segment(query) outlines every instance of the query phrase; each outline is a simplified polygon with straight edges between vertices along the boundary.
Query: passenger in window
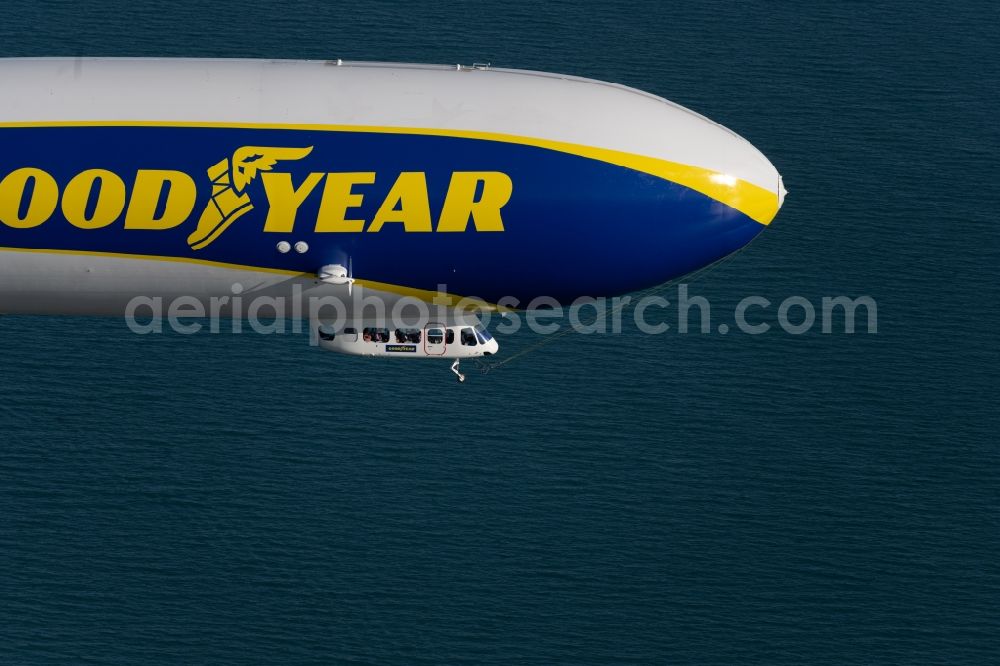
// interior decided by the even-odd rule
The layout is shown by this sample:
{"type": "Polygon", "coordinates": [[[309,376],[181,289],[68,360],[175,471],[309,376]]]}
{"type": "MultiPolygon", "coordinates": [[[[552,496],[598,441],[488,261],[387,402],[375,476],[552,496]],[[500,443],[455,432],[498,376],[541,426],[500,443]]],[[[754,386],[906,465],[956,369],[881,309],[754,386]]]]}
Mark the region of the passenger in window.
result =
{"type": "Polygon", "coordinates": [[[369,329],[364,329],[363,336],[364,343],[365,342],[371,342],[372,338],[371,333],[369,329]]]}
{"type": "Polygon", "coordinates": [[[476,346],[477,342],[475,334],[472,328],[463,328],[461,331],[461,344],[467,346],[476,346]]]}

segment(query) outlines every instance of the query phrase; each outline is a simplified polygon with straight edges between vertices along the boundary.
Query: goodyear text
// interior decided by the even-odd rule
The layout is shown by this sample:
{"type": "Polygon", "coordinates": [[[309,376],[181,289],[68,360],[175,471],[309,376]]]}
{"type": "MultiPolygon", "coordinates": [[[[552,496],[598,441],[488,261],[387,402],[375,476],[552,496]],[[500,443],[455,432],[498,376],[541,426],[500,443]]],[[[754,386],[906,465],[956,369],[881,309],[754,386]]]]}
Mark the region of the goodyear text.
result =
{"type": "Polygon", "coordinates": [[[32,229],[45,223],[57,214],[78,229],[93,230],[119,225],[126,230],[169,230],[197,219],[187,240],[192,249],[199,250],[216,241],[228,228],[256,206],[248,185],[259,178],[256,198],[266,198],[266,212],[261,229],[265,232],[286,234],[309,230],[319,233],[376,233],[393,226],[408,232],[504,232],[502,210],[514,193],[511,176],[499,171],[452,171],[443,203],[432,211],[425,171],[409,171],[387,174],[363,171],[294,173],[275,169],[278,164],[307,157],[313,147],[296,148],[244,146],[207,170],[210,191],[207,201],[195,178],[184,171],[161,169],[138,169],[127,182],[119,173],[97,168],[80,171],[61,186],[53,175],[38,167],[23,167],[5,174],[0,181],[0,223],[12,229],[32,229]],[[376,208],[367,191],[377,182],[393,183],[376,208]],[[361,215],[362,203],[374,214],[361,215]],[[306,220],[305,209],[313,212],[306,220]]]}

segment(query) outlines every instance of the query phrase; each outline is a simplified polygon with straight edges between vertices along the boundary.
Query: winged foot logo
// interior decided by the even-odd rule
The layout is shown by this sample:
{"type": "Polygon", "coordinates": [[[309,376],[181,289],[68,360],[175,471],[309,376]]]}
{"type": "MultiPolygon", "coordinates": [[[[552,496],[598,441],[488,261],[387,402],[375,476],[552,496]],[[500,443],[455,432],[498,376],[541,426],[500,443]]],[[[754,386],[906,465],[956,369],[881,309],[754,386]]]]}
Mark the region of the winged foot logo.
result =
{"type": "Polygon", "coordinates": [[[207,170],[212,186],[211,198],[200,218],[196,229],[187,239],[192,249],[199,250],[210,244],[241,216],[254,208],[245,187],[255,178],[259,171],[270,171],[279,160],[299,160],[309,155],[314,148],[285,148],[244,146],[236,150],[232,157],[224,159],[207,170]]]}

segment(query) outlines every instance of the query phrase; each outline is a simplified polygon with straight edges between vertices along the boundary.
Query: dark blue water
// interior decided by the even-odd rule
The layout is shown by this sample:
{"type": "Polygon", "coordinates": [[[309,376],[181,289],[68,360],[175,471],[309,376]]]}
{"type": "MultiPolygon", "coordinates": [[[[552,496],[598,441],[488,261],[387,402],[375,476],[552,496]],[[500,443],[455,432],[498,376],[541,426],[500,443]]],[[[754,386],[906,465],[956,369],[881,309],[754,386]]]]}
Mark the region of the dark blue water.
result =
{"type": "MultiPolygon", "coordinates": [[[[606,2],[406,3],[7,2],[0,28],[0,55],[162,55],[372,59],[493,64],[558,71],[631,84],[692,107],[744,134],[776,164],[792,192],[778,218],[749,249],[692,285],[724,322],[740,297],[871,295],[878,301],[878,334],[734,334],[569,336],[459,387],[441,364],[374,362],[321,353],[299,336],[135,336],[118,320],[0,317],[4,401],[0,402],[0,663],[333,663],[422,664],[996,663],[1000,651],[1000,455],[997,448],[997,264],[997,7],[992,4],[631,3],[606,2]]],[[[530,332],[500,340],[507,355],[539,341],[530,332]]]]}

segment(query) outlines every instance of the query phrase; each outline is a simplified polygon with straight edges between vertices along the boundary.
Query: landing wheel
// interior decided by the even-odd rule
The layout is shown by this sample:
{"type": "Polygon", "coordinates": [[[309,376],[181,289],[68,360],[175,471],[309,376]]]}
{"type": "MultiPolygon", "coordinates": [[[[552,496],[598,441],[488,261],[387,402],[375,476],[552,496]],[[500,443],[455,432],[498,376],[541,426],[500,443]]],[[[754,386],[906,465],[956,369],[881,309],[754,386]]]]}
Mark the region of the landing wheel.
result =
{"type": "Polygon", "coordinates": [[[455,374],[457,378],[459,383],[464,383],[465,379],[466,379],[465,375],[460,372],[459,369],[460,362],[456,359],[451,366],[451,371],[455,374]]]}

